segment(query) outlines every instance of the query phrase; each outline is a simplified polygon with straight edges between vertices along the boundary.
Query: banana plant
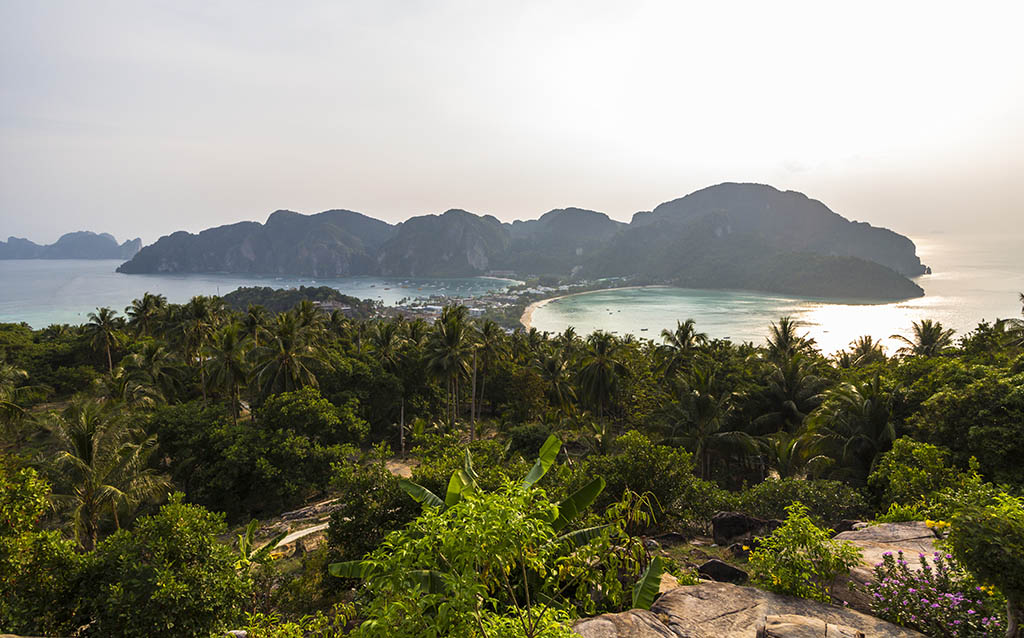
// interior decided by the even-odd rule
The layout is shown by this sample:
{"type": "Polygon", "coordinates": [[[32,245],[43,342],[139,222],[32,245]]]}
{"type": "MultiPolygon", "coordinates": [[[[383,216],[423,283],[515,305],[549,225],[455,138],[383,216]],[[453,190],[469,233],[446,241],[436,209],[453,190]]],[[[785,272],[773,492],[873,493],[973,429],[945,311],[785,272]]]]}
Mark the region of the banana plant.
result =
{"type": "MultiPolygon", "coordinates": [[[[403,479],[399,483],[403,490],[425,507],[438,508],[443,511],[456,505],[469,494],[479,492],[478,477],[473,468],[471,454],[467,449],[463,467],[452,474],[444,500],[420,484],[403,479]]],[[[556,533],[563,531],[591,505],[605,488],[607,482],[601,477],[597,477],[562,501],[547,521],[556,533]]],[[[530,489],[543,478],[553,465],[561,448],[562,442],[552,434],[544,443],[533,466],[521,482],[524,489],[530,489]]],[[[330,564],[328,572],[337,577],[364,579],[371,575],[371,566],[362,560],[330,564]]],[[[555,537],[551,542],[556,543],[566,542],[574,547],[582,547],[598,536],[607,525],[601,525],[572,531],[555,537]]],[[[413,575],[418,584],[426,591],[438,591],[433,588],[442,586],[441,573],[424,571],[413,575]]]]}
{"type": "Polygon", "coordinates": [[[245,532],[238,535],[238,542],[239,558],[234,565],[237,570],[249,570],[253,565],[268,563],[271,559],[271,553],[286,536],[287,532],[280,533],[258,549],[254,549],[254,541],[255,533],[258,527],[258,520],[254,519],[247,525],[245,532]]]}
{"type": "Polygon", "coordinates": [[[664,565],[660,556],[655,556],[649,564],[647,568],[634,586],[633,591],[632,607],[638,609],[650,609],[660,590],[661,579],[664,569],[664,565]]]}

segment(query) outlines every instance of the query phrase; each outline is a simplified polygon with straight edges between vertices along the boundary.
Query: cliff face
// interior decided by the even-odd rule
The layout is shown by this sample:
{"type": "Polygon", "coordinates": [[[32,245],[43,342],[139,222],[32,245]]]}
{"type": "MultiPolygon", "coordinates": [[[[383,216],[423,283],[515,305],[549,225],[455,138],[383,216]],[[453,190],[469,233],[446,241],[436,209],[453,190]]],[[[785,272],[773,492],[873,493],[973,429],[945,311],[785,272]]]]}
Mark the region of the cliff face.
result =
{"type": "Polygon", "coordinates": [[[181,231],[162,238],[152,245],[144,248],[130,261],[118,268],[118,272],[131,273],[176,272],[220,272],[282,274],[322,277],[338,277],[373,273],[376,252],[383,241],[393,231],[391,225],[351,211],[333,210],[309,216],[289,211],[277,211],[270,216],[265,224],[245,222],[208,229],[195,235],[181,231]]]}
{"type": "Polygon", "coordinates": [[[0,241],[0,259],[131,259],[141,248],[141,239],[137,238],[119,245],[113,236],[107,233],[97,234],[86,230],[64,234],[54,244],[40,245],[23,238],[10,237],[7,242],[0,241]]]}
{"type": "Polygon", "coordinates": [[[462,210],[415,217],[395,226],[351,211],[337,210],[308,216],[288,211],[275,211],[264,224],[245,222],[206,230],[196,235],[179,231],[145,248],[118,269],[122,272],[230,272],[287,274],[324,277],[359,275],[414,276],[475,276],[491,270],[512,270],[522,275],[541,274],[588,277],[632,276],[690,287],[746,289],[835,298],[901,299],[923,295],[923,290],[907,278],[925,273],[912,241],[889,230],[847,220],[820,203],[796,192],[783,192],[766,185],[728,183],[710,187],[635,215],[630,225],[615,221],[603,213],[573,208],[553,210],[535,220],[502,223],[492,216],[481,216],[462,210]]]}

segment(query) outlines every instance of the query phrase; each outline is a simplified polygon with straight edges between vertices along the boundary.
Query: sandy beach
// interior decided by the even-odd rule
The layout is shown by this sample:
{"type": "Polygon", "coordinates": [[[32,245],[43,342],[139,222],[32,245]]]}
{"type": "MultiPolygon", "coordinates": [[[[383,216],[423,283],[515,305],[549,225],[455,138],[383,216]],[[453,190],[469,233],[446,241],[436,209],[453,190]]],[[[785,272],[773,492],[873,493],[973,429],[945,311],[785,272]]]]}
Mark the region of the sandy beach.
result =
{"type": "Polygon", "coordinates": [[[640,285],[636,286],[629,286],[599,289],[574,293],[547,298],[529,304],[525,309],[519,321],[527,331],[532,327],[532,318],[533,314],[536,310],[553,301],[570,297],[595,293],[609,291],[648,288],[665,288],[670,286],[662,285],[640,285]]]}

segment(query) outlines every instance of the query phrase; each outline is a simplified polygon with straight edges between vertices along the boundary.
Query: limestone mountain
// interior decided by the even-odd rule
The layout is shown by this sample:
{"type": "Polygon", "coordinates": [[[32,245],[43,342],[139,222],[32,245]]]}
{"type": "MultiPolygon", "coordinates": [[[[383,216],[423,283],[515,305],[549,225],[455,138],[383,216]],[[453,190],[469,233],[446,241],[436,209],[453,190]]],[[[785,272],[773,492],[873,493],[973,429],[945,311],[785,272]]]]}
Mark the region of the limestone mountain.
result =
{"type": "Polygon", "coordinates": [[[0,259],[130,259],[142,248],[141,239],[138,238],[119,244],[113,236],[107,233],[96,233],[88,231],[78,231],[62,235],[54,244],[40,245],[23,238],[10,237],[7,242],[0,241],[0,259]]]}
{"type": "Polygon", "coordinates": [[[246,222],[213,228],[194,235],[182,231],[162,238],[119,268],[119,272],[226,272],[282,274],[323,277],[370,275],[405,277],[452,277],[480,275],[493,270],[513,271],[520,275],[553,275],[563,278],[631,277],[640,282],[658,282],[688,287],[745,289],[830,298],[899,299],[922,296],[923,290],[908,278],[925,273],[912,240],[887,229],[850,221],[800,193],[780,191],[767,185],[726,183],[704,189],[633,216],[630,224],[614,221],[603,213],[575,208],[553,210],[533,220],[504,223],[493,217],[454,209],[439,215],[420,215],[394,226],[352,211],[336,210],[310,215],[278,210],[264,224],[246,222]]]}
{"type": "Polygon", "coordinates": [[[117,269],[124,273],[182,272],[218,272],[282,274],[323,277],[337,277],[372,273],[375,269],[376,254],[382,243],[392,232],[392,225],[355,212],[344,210],[332,210],[313,215],[304,215],[290,211],[279,210],[269,216],[266,223],[244,222],[208,229],[195,235],[182,231],[160,238],[155,244],[143,248],[136,257],[117,269]]]}
{"type": "Polygon", "coordinates": [[[377,257],[379,274],[398,276],[427,276],[456,277],[482,274],[491,269],[508,253],[510,241],[509,230],[493,216],[479,216],[463,210],[453,209],[439,215],[426,215],[411,218],[397,227],[393,235],[381,247],[377,257]]]}

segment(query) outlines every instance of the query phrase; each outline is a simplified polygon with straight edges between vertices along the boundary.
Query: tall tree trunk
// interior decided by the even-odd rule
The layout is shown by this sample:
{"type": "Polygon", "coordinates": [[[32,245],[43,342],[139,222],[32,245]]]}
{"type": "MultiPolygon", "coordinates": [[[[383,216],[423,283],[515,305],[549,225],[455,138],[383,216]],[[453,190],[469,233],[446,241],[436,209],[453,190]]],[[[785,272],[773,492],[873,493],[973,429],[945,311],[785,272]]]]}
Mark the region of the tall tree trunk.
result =
{"type": "Polygon", "coordinates": [[[400,454],[403,458],[405,455],[405,448],[404,425],[404,395],[401,400],[400,417],[399,440],[400,438],[400,454]]]}
{"type": "Polygon", "coordinates": [[[475,416],[476,394],[477,359],[476,351],[474,351],[473,358],[472,385],[471,393],[470,416],[470,440],[471,442],[475,440],[475,416]]]}
{"type": "Polygon", "coordinates": [[[109,336],[106,336],[105,339],[106,353],[108,361],[108,371],[110,376],[112,377],[113,373],[111,348],[109,336]]]}
{"type": "Polygon", "coordinates": [[[485,393],[487,370],[486,359],[481,369],[481,389],[477,411],[477,419],[482,418],[482,408],[485,398],[485,393]]]}
{"type": "Polygon", "coordinates": [[[1021,618],[1024,613],[1024,602],[1012,597],[1007,597],[1007,629],[1006,634],[1007,638],[1022,638],[1021,618]]]}

